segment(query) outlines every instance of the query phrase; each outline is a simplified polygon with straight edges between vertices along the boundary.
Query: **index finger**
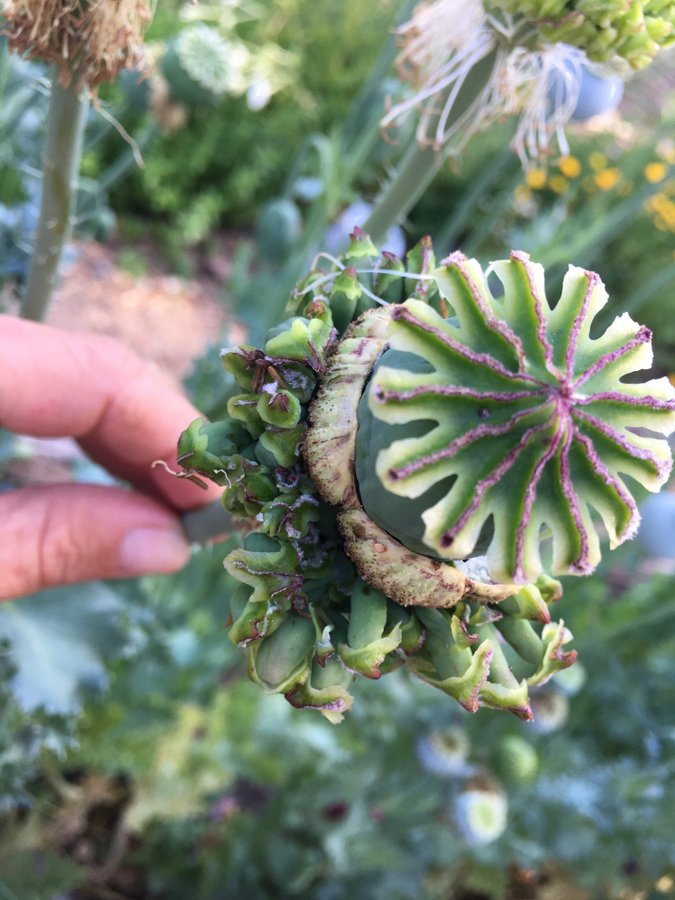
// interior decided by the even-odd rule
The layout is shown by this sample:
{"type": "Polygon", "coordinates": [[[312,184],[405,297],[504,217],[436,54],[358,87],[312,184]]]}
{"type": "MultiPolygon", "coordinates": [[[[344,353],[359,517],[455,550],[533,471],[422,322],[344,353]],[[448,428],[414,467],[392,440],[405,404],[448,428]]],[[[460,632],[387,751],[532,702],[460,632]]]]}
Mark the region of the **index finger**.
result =
{"type": "Polygon", "coordinates": [[[179,433],[200,414],[181,393],[159,371],[113,339],[103,336],[69,332],[7,316],[0,316],[0,426],[12,431],[39,437],[73,436],[87,453],[114,474],[130,481],[147,493],[159,495],[179,509],[190,508],[217,498],[222,490],[212,485],[205,491],[186,480],[171,477],[165,470],[151,467],[155,460],[164,460],[170,468],[176,468],[176,446],[179,433]]]}

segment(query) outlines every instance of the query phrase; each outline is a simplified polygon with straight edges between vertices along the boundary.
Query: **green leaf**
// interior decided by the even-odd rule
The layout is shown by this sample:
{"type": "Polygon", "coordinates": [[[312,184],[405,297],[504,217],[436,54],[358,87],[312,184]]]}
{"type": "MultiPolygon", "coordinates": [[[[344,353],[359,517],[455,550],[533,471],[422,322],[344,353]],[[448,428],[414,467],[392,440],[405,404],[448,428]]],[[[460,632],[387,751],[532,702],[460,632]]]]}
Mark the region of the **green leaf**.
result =
{"type": "Polygon", "coordinates": [[[35,850],[19,852],[10,856],[0,855],[0,900],[53,900],[80,884],[86,878],[83,870],[70,860],[50,851],[35,850]]]}
{"type": "Polygon", "coordinates": [[[125,605],[114,591],[101,582],[59,588],[3,604],[0,608],[0,638],[7,638],[11,645],[11,655],[16,672],[11,682],[17,700],[26,711],[42,708],[49,713],[68,714],[80,709],[80,691],[85,688],[100,691],[107,685],[105,661],[123,652],[126,640],[118,618],[125,605]]]}

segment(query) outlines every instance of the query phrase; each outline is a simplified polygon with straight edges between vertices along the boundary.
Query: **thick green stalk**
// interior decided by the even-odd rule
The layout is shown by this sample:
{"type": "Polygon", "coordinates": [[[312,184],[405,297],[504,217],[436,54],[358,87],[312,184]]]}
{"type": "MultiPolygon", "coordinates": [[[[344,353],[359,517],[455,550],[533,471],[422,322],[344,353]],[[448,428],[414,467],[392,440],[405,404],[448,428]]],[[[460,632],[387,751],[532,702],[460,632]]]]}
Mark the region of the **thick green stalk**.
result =
{"type": "MultiPolygon", "coordinates": [[[[344,185],[352,184],[379,137],[379,128],[373,125],[357,131],[357,138],[343,138],[346,142],[339,162],[343,167],[335,181],[325,178],[327,167],[323,167],[324,180],[333,193],[326,192],[314,205],[300,242],[277,278],[278,289],[275,293],[283,304],[271,303],[267,317],[257,323],[261,335],[283,315],[289,292],[300,276],[309,248],[315,246],[320,239],[328,218],[334,214],[344,185]]],[[[428,187],[444,162],[444,150],[434,151],[430,146],[422,147],[414,140],[404,153],[398,169],[376,203],[364,227],[376,244],[384,240],[389,229],[403,219],[428,187]]],[[[485,89],[493,72],[497,51],[494,50],[478,61],[466,78],[456,99],[445,127],[451,127],[470,107],[485,89]]],[[[371,92],[378,83],[385,65],[389,65],[395,44],[391,41],[385,50],[372,80],[371,92]]],[[[350,124],[357,122],[369,92],[367,89],[355,106],[350,118],[350,124]]],[[[319,141],[315,138],[314,145],[321,158],[324,154],[319,141]]],[[[331,174],[338,171],[333,160],[331,174]]],[[[406,19],[410,9],[409,3],[404,11],[406,19]]],[[[295,180],[293,172],[288,181],[289,185],[295,180]]]]}
{"type": "Polygon", "coordinates": [[[9,51],[6,37],[0,37],[0,100],[4,99],[4,94],[9,68],[9,51]]]}
{"type": "Polygon", "coordinates": [[[422,147],[415,141],[404,156],[392,180],[376,203],[363,228],[376,245],[383,242],[390,228],[395,225],[410,211],[432,181],[444,161],[444,154],[436,152],[429,146],[422,147]]]}
{"type": "Polygon", "coordinates": [[[518,165],[518,176],[523,177],[515,155],[510,148],[506,147],[487,163],[484,169],[478,174],[466,185],[466,189],[446,222],[442,227],[438,235],[434,235],[434,243],[444,254],[457,246],[457,241],[468,231],[476,214],[476,210],[481,208],[481,202],[495,193],[495,185],[501,183],[501,179],[506,169],[518,165]]]}
{"type": "Polygon", "coordinates": [[[44,318],[55,284],[59,261],[71,229],[73,202],[82,149],[82,141],[87,108],[86,93],[79,89],[75,74],[67,88],[60,83],[58,68],[53,68],[50,106],[44,155],[41,205],[32,260],[21,311],[22,317],[38,321],[44,318]]]}
{"type": "MultiPolygon", "coordinates": [[[[435,150],[430,146],[421,146],[415,143],[406,152],[396,173],[377,201],[364,227],[375,244],[381,243],[390,228],[399,223],[414,206],[429,185],[440,168],[446,156],[443,148],[435,150]]],[[[466,78],[453,105],[452,111],[446,123],[446,129],[451,128],[454,122],[458,121],[474,103],[488,85],[497,57],[497,49],[478,61],[466,78]]]]}

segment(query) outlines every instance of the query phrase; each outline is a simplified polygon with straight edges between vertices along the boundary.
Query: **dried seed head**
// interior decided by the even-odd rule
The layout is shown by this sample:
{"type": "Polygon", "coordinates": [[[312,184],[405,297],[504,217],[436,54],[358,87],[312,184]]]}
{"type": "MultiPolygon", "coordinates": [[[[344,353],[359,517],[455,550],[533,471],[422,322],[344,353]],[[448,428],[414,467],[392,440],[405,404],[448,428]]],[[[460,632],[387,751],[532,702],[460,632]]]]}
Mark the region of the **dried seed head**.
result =
{"type": "Polygon", "coordinates": [[[68,85],[74,75],[94,91],[103,81],[113,81],[120,69],[137,66],[143,62],[142,43],[142,31],[152,17],[151,4],[145,0],[36,0],[8,0],[5,4],[6,31],[12,49],[29,57],[56,63],[60,68],[62,84],[68,85]]]}

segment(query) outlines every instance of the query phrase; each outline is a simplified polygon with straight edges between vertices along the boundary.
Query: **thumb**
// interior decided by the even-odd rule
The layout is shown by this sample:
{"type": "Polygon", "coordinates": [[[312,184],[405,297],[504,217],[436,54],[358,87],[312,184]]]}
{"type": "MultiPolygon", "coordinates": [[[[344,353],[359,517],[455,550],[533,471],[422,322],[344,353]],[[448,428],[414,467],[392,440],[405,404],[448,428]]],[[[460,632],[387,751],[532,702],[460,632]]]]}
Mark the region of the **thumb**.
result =
{"type": "Polygon", "coordinates": [[[138,576],[142,574],[173,572],[182,567],[189,558],[189,546],[176,517],[171,511],[147,497],[117,488],[69,484],[43,487],[28,487],[0,494],[0,521],[3,525],[0,543],[0,600],[12,598],[53,586],[88,580],[138,576]]]}

